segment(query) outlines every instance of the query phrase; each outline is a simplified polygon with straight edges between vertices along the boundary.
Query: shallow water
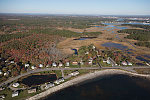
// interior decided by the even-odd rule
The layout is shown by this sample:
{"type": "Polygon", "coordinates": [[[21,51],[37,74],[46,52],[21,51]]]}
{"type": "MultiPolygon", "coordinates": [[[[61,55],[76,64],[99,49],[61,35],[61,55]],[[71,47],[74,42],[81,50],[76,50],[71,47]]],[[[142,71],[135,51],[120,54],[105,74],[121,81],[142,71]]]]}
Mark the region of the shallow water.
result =
{"type": "Polygon", "coordinates": [[[109,42],[102,44],[102,46],[107,47],[113,48],[111,47],[123,50],[127,49],[128,47],[121,44],[109,42]]]}
{"type": "Polygon", "coordinates": [[[89,82],[79,85],[70,87],[60,91],[45,98],[44,100],[149,100],[150,96],[150,81],[141,78],[126,76],[128,75],[113,75],[111,76],[103,77],[103,78],[101,77],[94,79],[89,82]]]}

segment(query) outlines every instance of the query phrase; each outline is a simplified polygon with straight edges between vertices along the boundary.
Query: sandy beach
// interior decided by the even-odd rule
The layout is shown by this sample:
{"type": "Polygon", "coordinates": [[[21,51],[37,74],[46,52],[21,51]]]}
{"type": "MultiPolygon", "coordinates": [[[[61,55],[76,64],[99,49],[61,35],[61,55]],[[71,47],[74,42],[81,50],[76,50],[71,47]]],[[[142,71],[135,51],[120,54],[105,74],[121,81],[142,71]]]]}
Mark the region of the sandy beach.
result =
{"type": "Polygon", "coordinates": [[[85,74],[77,77],[73,79],[63,83],[59,85],[49,89],[43,92],[31,97],[26,99],[27,100],[40,100],[38,99],[43,98],[51,94],[60,90],[71,86],[82,82],[86,80],[88,80],[98,77],[102,77],[107,75],[120,74],[128,75],[132,77],[132,76],[134,77],[138,77],[136,76],[141,77],[148,79],[150,79],[150,75],[146,75],[134,73],[129,72],[121,70],[113,69],[107,69],[109,70],[96,71],[92,73],[85,74]]]}

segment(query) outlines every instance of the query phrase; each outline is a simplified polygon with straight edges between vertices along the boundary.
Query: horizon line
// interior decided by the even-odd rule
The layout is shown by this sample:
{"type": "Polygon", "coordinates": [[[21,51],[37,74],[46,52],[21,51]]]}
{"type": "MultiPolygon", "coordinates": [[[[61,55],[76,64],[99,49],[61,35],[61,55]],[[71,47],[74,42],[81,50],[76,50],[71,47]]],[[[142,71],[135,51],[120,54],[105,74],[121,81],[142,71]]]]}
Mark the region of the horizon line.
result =
{"type": "Polygon", "coordinates": [[[132,14],[76,14],[62,13],[55,13],[57,14],[51,13],[22,13],[18,12],[20,13],[10,12],[12,13],[6,12],[0,12],[0,14],[24,14],[37,15],[88,15],[101,16],[150,16],[150,15],[144,14],[136,14],[130,15],[132,14]]]}

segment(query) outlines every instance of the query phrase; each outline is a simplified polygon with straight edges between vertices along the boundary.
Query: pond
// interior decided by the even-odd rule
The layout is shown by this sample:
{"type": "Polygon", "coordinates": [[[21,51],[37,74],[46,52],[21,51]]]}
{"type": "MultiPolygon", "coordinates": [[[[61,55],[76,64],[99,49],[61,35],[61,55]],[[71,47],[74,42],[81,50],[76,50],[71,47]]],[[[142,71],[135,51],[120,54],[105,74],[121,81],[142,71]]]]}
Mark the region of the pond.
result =
{"type": "Polygon", "coordinates": [[[75,55],[78,55],[77,49],[71,49],[73,50],[75,55]]]}
{"type": "Polygon", "coordinates": [[[128,47],[121,44],[109,42],[102,44],[102,46],[112,48],[116,48],[122,50],[128,49],[128,47]]]}
{"type": "Polygon", "coordinates": [[[22,83],[30,87],[33,86],[34,86],[46,83],[47,82],[55,82],[53,81],[57,80],[57,78],[56,74],[50,74],[48,75],[35,75],[29,76],[23,79],[22,79],[21,83],[22,83]]]}
{"type": "Polygon", "coordinates": [[[98,38],[96,37],[81,37],[73,40],[85,40],[89,39],[98,38]]]}

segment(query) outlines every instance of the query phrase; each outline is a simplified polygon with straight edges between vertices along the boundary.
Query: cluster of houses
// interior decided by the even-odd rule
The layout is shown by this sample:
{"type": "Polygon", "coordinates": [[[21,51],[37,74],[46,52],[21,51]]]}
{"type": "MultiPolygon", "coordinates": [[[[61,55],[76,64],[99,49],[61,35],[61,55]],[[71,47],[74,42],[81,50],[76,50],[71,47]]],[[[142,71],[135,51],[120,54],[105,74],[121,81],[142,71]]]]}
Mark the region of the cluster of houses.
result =
{"type": "MultiPolygon", "coordinates": [[[[106,64],[111,64],[113,66],[117,66],[118,65],[114,60],[109,57],[106,59],[108,60],[104,59],[103,58],[103,62],[108,63],[106,64]]],[[[132,66],[132,63],[128,61],[123,61],[120,63],[124,66],[132,66]]],[[[119,64],[119,66],[120,66],[120,65],[119,64]]]]}

